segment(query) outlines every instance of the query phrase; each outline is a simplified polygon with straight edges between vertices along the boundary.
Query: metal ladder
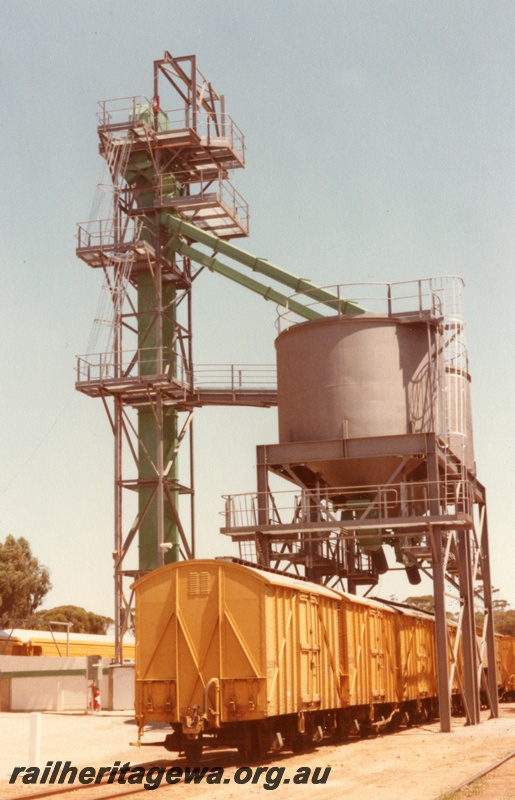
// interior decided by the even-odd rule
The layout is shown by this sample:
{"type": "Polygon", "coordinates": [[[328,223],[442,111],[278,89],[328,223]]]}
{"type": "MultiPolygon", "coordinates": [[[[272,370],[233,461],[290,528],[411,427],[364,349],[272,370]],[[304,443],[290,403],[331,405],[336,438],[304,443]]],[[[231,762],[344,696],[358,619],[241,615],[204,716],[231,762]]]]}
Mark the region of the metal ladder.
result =
{"type": "MultiPolygon", "coordinates": [[[[114,360],[115,334],[116,328],[121,315],[128,289],[130,273],[134,262],[134,251],[128,248],[123,242],[119,242],[120,252],[114,251],[109,257],[107,264],[104,268],[105,278],[91,332],[87,351],[88,355],[101,352],[106,355],[106,364],[114,360]]],[[[133,138],[132,130],[128,129],[125,136],[116,135],[112,132],[108,132],[108,141],[104,157],[104,164],[101,177],[97,187],[90,217],[90,223],[96,222],[105,197],[112,212],[106,217],[112,222],[112,226],[107,226],[103,237],[108,244],[112,241],[115,248],[117,243],[114,228],[114,200],[115,193],[122,191],[131,151],[133,138]]],[[[138,222],[133,238],[134,243],[139,240],[142,223],[138,222]]]]}
{"type": "Polygon", "coordinates": [[[114,359],[115,332],[121,315],[128,289],[129,278],[134,260],[134,251],[127,250],[119,255],[112,254],[105,268],[105,278],[89,340],[87,354],[92,355],[100,352],[105,354],[108,363],[110,355],[114,359]]]}

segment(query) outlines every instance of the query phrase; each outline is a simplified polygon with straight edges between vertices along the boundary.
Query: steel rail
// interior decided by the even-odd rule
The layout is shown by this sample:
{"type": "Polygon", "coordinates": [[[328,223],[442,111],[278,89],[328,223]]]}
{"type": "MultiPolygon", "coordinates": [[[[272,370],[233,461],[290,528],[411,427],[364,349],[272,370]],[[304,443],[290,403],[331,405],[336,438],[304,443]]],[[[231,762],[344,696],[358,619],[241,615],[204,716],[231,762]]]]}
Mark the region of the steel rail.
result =
{"type": "Polygon", "coordinates": [[[473,776],[452,789],[445,792],[437,797],[436,800],[448,800],[463,789],[484,777],[495,770],[514,757],[515,757],[515,750],[504,757],[473,776]]]}
{"type": "MultiPolygon", "coordinates": [[[[108,776],[104,776],[101,781],[87,784],[37,784],[46,787],[43,791],[34,792],[18,795],[12,795],[18,800],[41,800],[82,791],[86,793],[93,792],[90,800],[112,800],[112,798],[121,798],[144,793],[148,796],[148,791],[143,784],[133,784],[129,786],[128,783],[120,784],[115,780],[109,784],[108,776]],[[106,787],[113,788],[112,793],[107,794],[103,791],[106,787]],[[95,788],[103,792],[98,795],[94,792],[95,788]]],[[[202,759],[201,768],[208,767],[220,766],[224,769],[238,768],[238,764],[234,760],[235,752],[227,751],[220,757],[220,751],[214,751],[202,759]]],[[[166,770],[173,766],[178,766],[177,762],[185,762],[184,755],[176,758],[168,758],[164,756],[155,761],[131,764],[131,768],[142,767],[147,771],[153,768],[162,767],[166,770]]],[[[183,789],[186,785],[182,776],[178,784],[161,783],[159,789],[173,788],[177,791],[183,789]]],[[[146,743],[142,747],[163,745],[159,743],[146,743]]],[[[286,758],[294,755],[287,753],[286,758]]],[[[252,762],[252,768],[258,765],[252,762]]],[[[21,789],[21,784],[15,784],[21,789]]],[[[192,785],[196,785],[192,780],[192,785]]]]}

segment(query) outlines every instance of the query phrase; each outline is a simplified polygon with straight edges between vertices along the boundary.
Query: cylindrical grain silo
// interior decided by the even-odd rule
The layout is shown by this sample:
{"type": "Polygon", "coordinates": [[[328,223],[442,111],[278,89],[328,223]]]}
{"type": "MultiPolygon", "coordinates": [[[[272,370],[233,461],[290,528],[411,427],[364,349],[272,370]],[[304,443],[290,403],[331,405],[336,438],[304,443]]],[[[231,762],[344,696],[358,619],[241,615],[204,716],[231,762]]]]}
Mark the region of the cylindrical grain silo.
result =
{"type": "Polygon", "coordinates": [[[369,315],[332,317],[298,324],[280,334],[276,341],[278,382],[279,440],[285,442],[395,435],[434,430],[434,422],[436,382],[432,365],[434,349],[434,330],[425,322],[400,322],[392,317],[369,315]]]}
{"type": "MultiPolygon", "coordinates": [[[[361,314],[333,317],[301,323],[281,333],[276,340],[278,384],[279,439],[282,443],[389,436],[434,431],[438,424],[438,381],[436,373],[438,332],[433,322],[401,316],[361,314]]],[[[391,465],[386,462],[382,465],[375,459],[374,464],[353,465],[352,475],[346,466],[333,463],[316,465],[316,469],[330,485],[361,485],[386,480],[391,465]]]]}
{"type": "MultiPolygon", "coordinates": [[[[279,441],[283,443],[378,437],[430,432],[437,434],[468,469],[475,471],[470,396],[470,377],[467,371],[455,366],[456,337],[444,337],[435,317],[424,319],[408,315],[386,315],[360,314],[324,318],[297,324],[282,332],[276,340],[278,388],[279,441]]],[[[361,485],[384,480],[392,463],[375,461],[364,464],[354,463],[350,474],[348,466],[333,463],[310,465],[331,485],[361,485]]]]}

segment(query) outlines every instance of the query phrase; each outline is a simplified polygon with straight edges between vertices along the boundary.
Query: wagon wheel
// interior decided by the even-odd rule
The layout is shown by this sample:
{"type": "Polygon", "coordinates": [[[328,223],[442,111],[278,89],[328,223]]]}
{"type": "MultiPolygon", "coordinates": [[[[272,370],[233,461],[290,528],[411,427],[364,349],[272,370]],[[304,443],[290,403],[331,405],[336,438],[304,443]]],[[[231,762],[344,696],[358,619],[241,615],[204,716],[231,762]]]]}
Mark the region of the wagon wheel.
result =
{"type": "Polygon", "coordinates": [[[307,745],[307,741],[305,736],[301,734],[293,736],[291,743],[291,749],[294,754],[300,754],[306,749],[307,745]]]}
{"type": "Polygon", "coordinates": [[[252,732],[248,725],[244,723],[244,727],[242,728],[241,737],[237,746],[238,752],[240,757],[244,763],[248,763],[254,755],[253,750],[252,732]]]}
{"type": "Polygon", "coordinates": [[[270,748],[270,734],[267,726],[259,720],[255,725],[254,729],[252,732],[252,754],[255,759],[261,759],[266,756],[270,748]]]}
{"type": "Polygon", "coordinates": [[[174,733],[166,735],[164,741],[164,747],[167,751],[171,752],[179,750],[177,735],[174,731],[174,733]]]}
{"type": "Polygon", "coordinates": [[[194,766],[200,762],[202,754],[203,744],[200,738],[195,739],[186,739],[184,743],[184,750],[186,759],[190,765],[194,766]]]}
{"type": "Polygon", "coordinates": [[[349,732],[348,725],[345,725],[342,721],[338,720],[337,724],[332,731],[331,735],[331,739],[334,744],[340,744],[349,737],[349,732]]]}

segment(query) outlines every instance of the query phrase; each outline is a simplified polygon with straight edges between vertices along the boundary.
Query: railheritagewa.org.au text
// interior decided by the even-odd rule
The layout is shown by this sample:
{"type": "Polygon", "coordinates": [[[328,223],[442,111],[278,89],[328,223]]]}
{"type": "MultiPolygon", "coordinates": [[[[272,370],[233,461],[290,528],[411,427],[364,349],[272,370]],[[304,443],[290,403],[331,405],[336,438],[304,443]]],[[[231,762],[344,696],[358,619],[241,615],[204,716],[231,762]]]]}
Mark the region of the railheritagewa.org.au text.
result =
{"type": "Polygon", "coordinates": [[[113,765],[104,767],[77,767],[72,765],[70,761],[48,761],[45,767],[15,767],[12,771],[9,782],[28,785],[35,784],[65,785],[114,784],[141,785],[144,789],[153,790],[164,784],[172,785],[180,783],[193,786],[203,783],[210,785],[224,785],[233,783],[241,785],[250,784],[259,785],[266,790],[273,790],[284,784],[303,785],[328,783],[331,767],[300,767],[293,771],[289,771],[284,767],[253,767],[243,766],[236,769],[233,775],[227,775],[223,767],[188,767],[172,766],[167,768],[160,766],[143,767],[115,761],[113,765]]]}

